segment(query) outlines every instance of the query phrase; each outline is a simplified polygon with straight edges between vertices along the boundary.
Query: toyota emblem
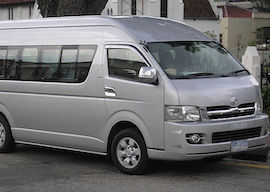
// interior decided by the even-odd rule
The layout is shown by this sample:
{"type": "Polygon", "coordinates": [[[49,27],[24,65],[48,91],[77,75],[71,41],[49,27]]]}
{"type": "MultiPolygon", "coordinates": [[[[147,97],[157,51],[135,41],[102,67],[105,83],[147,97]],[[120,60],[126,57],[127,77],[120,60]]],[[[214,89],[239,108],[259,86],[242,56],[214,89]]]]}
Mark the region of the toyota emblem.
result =
{"type": "Polygon", "coordinates": [[[236,106],[237,105],[239,101],[237,97],[234,97],[230,99],[230,103],[232,106],[236,106]]]}

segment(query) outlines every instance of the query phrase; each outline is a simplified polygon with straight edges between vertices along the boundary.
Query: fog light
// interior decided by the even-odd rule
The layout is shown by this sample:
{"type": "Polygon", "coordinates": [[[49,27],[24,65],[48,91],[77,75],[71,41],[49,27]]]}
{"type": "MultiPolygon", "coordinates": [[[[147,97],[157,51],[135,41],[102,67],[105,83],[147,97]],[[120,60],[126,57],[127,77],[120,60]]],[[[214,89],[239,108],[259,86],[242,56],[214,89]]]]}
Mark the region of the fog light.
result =
{"type": "Polygon", "coordinates": [[[193,144],[197,144],[200,143],[201,139],[200,135],[198,134],[191,134],[193,135],[189,135],[188,139],[187,137],[189,143],[193,144]]]}

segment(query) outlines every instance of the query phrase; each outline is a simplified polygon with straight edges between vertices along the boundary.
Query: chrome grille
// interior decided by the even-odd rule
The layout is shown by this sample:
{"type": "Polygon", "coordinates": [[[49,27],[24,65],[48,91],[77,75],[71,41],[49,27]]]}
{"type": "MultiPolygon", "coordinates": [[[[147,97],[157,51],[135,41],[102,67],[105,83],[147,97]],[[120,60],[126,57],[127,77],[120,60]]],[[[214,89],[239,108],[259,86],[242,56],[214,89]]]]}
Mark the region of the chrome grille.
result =
{"type": "Polygon", "coordinates": [[[220,132],[216,132],[212,134],[212,143],[216,143],[232,141],[237,140],[248,139],[258,137],[261,135],[261,127],[256,127],[258,128],[254,128],[239,130],[234,131],[220,132]]]}
{"type": "Polygon", "coordinates": [[[248,116],[254,115],[255,111],[255,103],[244,103],[246,104],[242,104],[237,107],[223,106],[207,107],[207,113],[209,118],[213,120],[220,119],[234,118],[248,116]]]}

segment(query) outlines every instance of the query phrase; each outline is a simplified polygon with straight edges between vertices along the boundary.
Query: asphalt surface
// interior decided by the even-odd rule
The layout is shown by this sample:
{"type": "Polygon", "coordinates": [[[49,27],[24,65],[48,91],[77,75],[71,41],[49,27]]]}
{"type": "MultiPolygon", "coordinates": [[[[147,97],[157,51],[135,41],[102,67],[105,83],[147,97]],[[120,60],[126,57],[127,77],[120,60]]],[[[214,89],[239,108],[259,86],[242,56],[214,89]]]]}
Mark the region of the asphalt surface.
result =
{"type": "Polygon", "coordinates": [[[235,192],[270,192],[270,163],[256,163],[245,161],[226,160],[218,161],[172,162],[152,161],[148,174],[141,176],[131,176],[120,173],[106,157],[44,148],[20,145],[15,152],[10,154],[0,154],[0,192],[73,192],[107,192],[105,191],[114,192],[152,192],[156,191],[169,192],[198,192],[235,192]]]}

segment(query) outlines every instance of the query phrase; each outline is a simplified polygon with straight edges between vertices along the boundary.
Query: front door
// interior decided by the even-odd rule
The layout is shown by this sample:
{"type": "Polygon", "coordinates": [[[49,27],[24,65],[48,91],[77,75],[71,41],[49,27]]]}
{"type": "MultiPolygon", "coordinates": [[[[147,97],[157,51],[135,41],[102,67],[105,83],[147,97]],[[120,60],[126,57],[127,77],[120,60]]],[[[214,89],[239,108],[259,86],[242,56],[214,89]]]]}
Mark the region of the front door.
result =
{"type": "Polygon", "coordinates": [[[116,115],[119,121],[132,121],[136,122],[137,120],[143,124],[141,128],[147,135],[148,139],[147,148],[164,149],[164,131],[163,127],[164,119],[164,87],[160,77],[158,85],[143,83],[138,80],[138,74],[141,67],[146,66],[151,66],[146,57],[142,53],[139,47],[128,45],[105,45],[105,62],[107,63],[104,67],[104,81],[105,101],[108,112],[110,116],[116,115]]]}

